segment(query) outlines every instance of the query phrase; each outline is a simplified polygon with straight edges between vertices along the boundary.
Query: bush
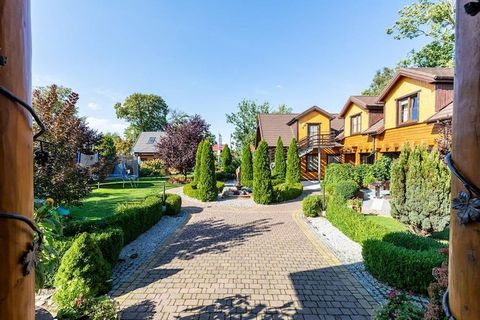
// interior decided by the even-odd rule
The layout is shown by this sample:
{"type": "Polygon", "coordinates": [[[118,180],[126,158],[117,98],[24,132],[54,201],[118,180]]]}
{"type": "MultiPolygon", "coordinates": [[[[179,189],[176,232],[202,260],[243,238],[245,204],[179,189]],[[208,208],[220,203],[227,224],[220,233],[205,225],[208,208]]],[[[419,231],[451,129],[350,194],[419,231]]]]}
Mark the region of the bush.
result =
{"type": "Polygon", "coordinates": [[[275,186],[285,183],[285,179],[274,177],[272,177],[271,182],[272,182],[272,186],[275,186]]]}
{"type": "Polygon", "coordinates": [[[325,171],[324,184],[325,191],[329,194],[333,194],[335,187],[338,183],[342,181],[351,180],[355,181],[355,167],[350,164],[344,164],[332,163],[327,166],[325,171]]]}
{"type": "Polygon", "coordinates": [[[339,200],[344,201],[353,198],[358,191],[359,189],[358,185],[355,181],[351,180],[344,180],[346,181],[341,181],[337,183],[334,190],[334,194],[339,200]]]}
{"type": "Polygon", "coordinates": [[[407,249],[422,251],[432,250],[433,249],[438,250],[442,248],[446,248],[447,246],[431,238],[419,236],[411,233],[405,232],[395,232],[387,234],[383,237],[383,241],[391,243],[399,247],[403,247],[407,249]]]}
{"type": "Polygon", "coordinates": [[[426,250],[414,250],[405,248],[386,241],[371,239],[367,239],[363,244],[362,254],[366,269],[374,276],[378,279],[387,283],[397,288],[404,289],[423,294],[427,293],[428,286],[434,279],[432,273],[432,269],[440,266],[445,259],[436,249],[426,250]]]}
{"type": "Polygon", "coordinates": [[[353,179],[350,179],[356,182],[358,186],[365,186],[369,184],[367,183],[366,182],[367,178],[372,170],[371,165],[365,164],[361,164],[354,167],[353,168],[353,179]]]}
{"type": "Polygon", "coordinates": [[[255,153],[254,161],[253,174],[253,198],[256,203],[263,204],[270,204],[273,200],[273,190],[271,182],[271,176],[268,153],[268,145],[263,139],[259,144],[257,149],[255,153]]]}
{"type": "Polygon", "coordinates": [[[234,179],[235,179],[235,174],[233,173],[222,171],[217,171],[215,175],[216,175],[216,180],[219,181],[228,181],[234,179]]]}
{"type": "Polygon", "coordinates": [[[390,184],[391,202],[390,200],[391,208],[391,213],[393,217],[399,220],[402,213],[405,212],[406,188],[406,173],[408,169],[408,161],[410,150],[409,144],[405,144],[402,149],[399,158],[393,161],[391,168],[391,177],[390,184]]]}
{"type": "Polygon", "coordinates": [[[371,166],[374,178],[378,181],[385,181],[390,180],[390,174],[392,162],[392,160],[389,156],[382,155],[379,159],[375,161],[375,163],[371,166]]]}
{"type": "Polygon", "coordinates": [[[118,304],[115,300],[110,298],[107,296],[103,296],[95,298],[87,298],[80,296],[72,307],[68,307],[60,310],[57,314],[56,319],[61,320],[76,320],[80,319],[99,320],[115,320],[118,318],[117,315],[118,304]]]}
{"type": "Polygon", "coordinates": [[[232,165],[232,156],[231,151],[228,145],[226,143],[221,153],[221,163],[222,169],[224,172],[232,174],[235,171],[232,165]],[[233,172],[232,170],[233,168],[233,172]]]}
{"type": "Polygon", "coordinates": [[[297,144],[296,139],[292,138],[291,142],[288,149],[287,155],[287,159],[286,176],[285,181],[290,184],[297,183],[301,182],[300,159],[298,155],[297,144]]]}
{"type": "Polygon", "coordinates": [[[242,153],[241,170],[240,175],[241,175],[240,179],[241,185],[249,187],[253,187],[253,171],[252,154],[250,150],[250,146],[246,145],[243,149],[242,153]]]}
{"type": "Polygon", "coordinates": [[[278,179],[281,180],[285,180],[286,173],[286,169],[285,152],[283,142],[281,138],[282,137],[278,137],[275,153],[274,162],[274,166],[272,174],[278,179]]]}
{"type": "Polygon", "coordinates": [[[202,155],[203,145],[204,141],[202,140],[198,145],[197,147],[195,163],[194,170],[194,176],[193,181],[195,185],[197,184],[200,179],[200,168],[202,161],[202,155]]]}
{"type": "Polygon", "coordinates": [[[303,190],[303,186],[301,183],[297,183],[293,184],[282,183],[282,184],[275,185],[273,188],[274,199],[276,203],[294,199],[298,197],[302,194],[303,190]]]}
{"type": "Polygon", "coordinates": [[[70,248],[63,257],[58,271],[55,278],[55,283],[56,291],[54,295],[54,300],[60,308],[72,306],[77,298],[82,294],[86,297],[91,297],[100,294],[107,293],[111,286],[109,281],[111,274],[111,268],[107,261],[103,258],[101,251],[89,234],[83,233],[75,240],[70,248]]]}
{"type": "Polygon", "coordinates": [[[199,180],[197,184],[198,195],[198,199],[204,202],[211,201],[215,201],[218,195],[218,191],[216,186],[215,167],[215,160],[211,146],[210,141],[205,141],[202,147],[202,151],[199,180]]]}
{"type": "Polygon", "coordinates": [[[306,197],[305,197],[302,202],[302,207],[304,215],[308,217],[317,217],[319,214],[319,210],[322,210],[324,206],[323,203],[323,196],[319,195],[310,195],[306,197]]]}
{"type": "Polygon", "coordinates": [[[423,310],[414,303],[411,300],[404,292],[399,292],[393,289],[388,296],[388,300],[387,304],[382,306],[382,307],[375,315],[375,320],[390,320],[394,319],[403,320],[423,320],[423,310]]]}
{"type": "Polygon", "coordinates": [[[142,161],[140,165],[140,176],[144,177],[157,176],[164,176],[166,175],[166,171],[160,159],[151,159],[153,160],[142,161]]]}
{"type": "Polygon", "coordinates": [[[182,202],[182,200],[180,196],[175,194],[166,194],[165,204],[166,208],[166,212],[164,212],[168,215],[176,215],[180,213],[182,202]]]}
{"type": "Polygon", "coordinates": [[[124,238],[123,231],[118,228],[114,229],[108,229],[103,232],[99,233],[93,233],[92,238],[100,250],[104,259],[113,267],[117,261],[120,253],[123,247],[124,242],[124,238]]]}
{"type": "MultiPolygon", "coordinates": [[[[195,185],[191,184],[186,184],[183,188],[183,193],[188,196],[196,199],[200,200],[198,190],[195,185]]],[[[222,181],[217,181],[216,184],[218,192],[221,193],[225,185],[222,181]]]]}

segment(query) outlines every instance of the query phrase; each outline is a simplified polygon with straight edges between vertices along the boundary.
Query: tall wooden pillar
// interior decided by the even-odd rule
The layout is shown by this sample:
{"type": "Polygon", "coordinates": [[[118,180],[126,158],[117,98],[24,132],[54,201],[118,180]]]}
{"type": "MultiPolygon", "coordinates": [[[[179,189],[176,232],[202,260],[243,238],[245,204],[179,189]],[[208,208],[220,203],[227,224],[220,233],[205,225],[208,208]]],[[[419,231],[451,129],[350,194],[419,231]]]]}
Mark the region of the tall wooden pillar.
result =
{"type": "MultiPolygon", "coordinates": [[[[463,6],[472,0],[457,0],[456,51],[454,94],[453,135],[452,157],[457,167],[465,177],[477,186],[480,186],[480,47],[480,14],[472,17],[466,14],[463,6]]],[[[449,285],[449,302],[451,310],[456,319],[467,320],[480,319],[480,223],[471,223],[464,226],[458,223],[456,210],[452,210],[450,238],[449,285]]],[[[465,190],[459,181],[453,176],[452,181],[452,196],[456,197],[460,190],[465,190]]]]}
{"type": "MultiPolygon", "coordinates": [[[[0,94],[0,212],[17,213],[31,217],[33,209],[33,184],[32,133],[31,116],[21,107],[0,94]]],[[[28,226],[22,222],[10,220],[0,219],[0,318],[12,320],[34,320],[34,272],[24,278],[22,271],[22,267],[19,262],[28,245],[32,240],[32,232],[28,226]]],[[[0,0],[0,56],[7,57],[7,62],[4,66],[0,66],[0,85],[12,92],[27,103],[31,104],[31,43],[30,0],[0,0]]]]}

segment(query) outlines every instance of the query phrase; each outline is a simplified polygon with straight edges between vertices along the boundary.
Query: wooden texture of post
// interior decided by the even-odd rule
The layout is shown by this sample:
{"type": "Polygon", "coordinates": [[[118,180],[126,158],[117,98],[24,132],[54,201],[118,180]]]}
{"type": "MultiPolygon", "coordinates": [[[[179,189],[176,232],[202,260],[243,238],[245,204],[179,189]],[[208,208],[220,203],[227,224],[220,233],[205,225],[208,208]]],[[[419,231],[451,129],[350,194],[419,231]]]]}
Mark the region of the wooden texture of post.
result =
{"type": "MultiPolygon", "coordinates": [[[[31,116],[22,108],[0,94],[0,212],[17,213],[31,217],[33,210],[33,186],[32,133],[31,116]]],[[[2,219],[0,223],[0,318],[12,320],[34,320],[34,272],[24,278],[20,260],[28,245],[32,240],[33,234],[29,227],[22,222],[2,219]]],[[[5,66],[0,67],[0,84],[28,103],[31,103],[31,43],[30,0],[0,0],[0,56],[6,56],[8,60],[5,66]]]]}
{"type": "MultiPolygon", "coordinates": [[[[477,186],[480,186],[480,47],[480,14],[473,17],[465,14],[464,5],[471,0],[457,0],[456,51],[455,89],[454,104],[452,157],[457,167],[465,177],[477,186]]],[[[449,304],[452,312],[456,319],[467,320],[480,320],[480,223],[472,223],[465,225],[460,225],[457,219],[455,210],[453,209],[451,219],[449,281],[449,304]]],[[[465,190],[459,181],[453,176],[452,181],[452,196],[456,197],[459,190],[465,190]]]]}

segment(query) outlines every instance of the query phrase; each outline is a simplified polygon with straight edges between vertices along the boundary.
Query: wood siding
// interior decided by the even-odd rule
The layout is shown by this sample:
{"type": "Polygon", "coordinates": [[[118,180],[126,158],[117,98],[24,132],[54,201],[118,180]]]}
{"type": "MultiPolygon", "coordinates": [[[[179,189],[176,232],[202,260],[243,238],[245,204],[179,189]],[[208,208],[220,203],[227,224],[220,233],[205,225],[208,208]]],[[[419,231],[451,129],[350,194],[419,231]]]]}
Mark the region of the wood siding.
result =
{"type": "Polygon", "coordinates": [[[383,118],[383,110],[379,111],[370,110],[368,113],[368,120],[369,118],[368,127],[370,127],[371,126],[383,118]]]}
{"type": "Polygon", "coordinates": [[[435,111],[438,111],[448,104],[453,101],[453,83],[440,83],[436,84],[435,105],[435,111]]]}
{"type": "Polygon", "coordinates": [[[433,124],[428,124],[422,123],[404,127],[389,129],[377,137],[376,147],[379,152],[393,152],[400,151],[404,144],[408,142],[411,146],[424,144],[430,146],[435,146],[435,140],[438,136],[438,131],[433,124]]]}
{"type": "MultiPolygon", "coordinates": [[[[303,180],[318,180],[318,171],[311,172],[313,171],[307,171],[307,154],[306,156],[301,157],[300,161],[301,171],[301,176],[303,180]]],[[[328,155],[340,154],[340,148],[330,148],[326,149],[321,149],[321,160],[320,162],[321,170],[322,179],[323,178],[327,164],[328,155]]],[[[317,149],[316,149],[309,153],[309,155],[317,155],[318,153],[317,149]]]]}

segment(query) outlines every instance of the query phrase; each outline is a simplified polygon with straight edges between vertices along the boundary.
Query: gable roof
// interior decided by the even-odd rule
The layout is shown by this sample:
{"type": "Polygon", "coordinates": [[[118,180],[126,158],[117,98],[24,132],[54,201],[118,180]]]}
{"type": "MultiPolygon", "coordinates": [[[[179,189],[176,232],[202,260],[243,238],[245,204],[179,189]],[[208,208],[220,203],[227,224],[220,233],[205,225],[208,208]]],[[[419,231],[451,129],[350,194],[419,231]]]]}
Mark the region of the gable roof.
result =
{"type": "Polygon", "coordinates": [[[374,135],[382,133],[384,130],[384,118],[382,118],[364,131],[362,134],[370,135],[374,135]]]}
{"type": "Polygon", "coordinates": [[[331,115],[335,117],[330,121],[330,128],[338,132],[343,130],[344,128],[344,119],[339,117],[339,114],[333,114],[331,115]]]}
{"type": "Polygon", "coordinates": [[[299,119],[313,111],[316,111],[325,115],[331,119],[335,118],[334,117],[333,115],[321,108],[317,106],[313,106],[308,109],[292,118],[287,124],[290,125],[299,120],[299,119]]]}
{"type": "Polygon", "coordinates": [[[138,137],[137,140],[132,148],[132,153],[156,153],[157,150],[156,147],[159,140],[164,134],[164,132],[141,132],[138,137]]]}
{"type": "Polygon", "coordinates": [[[285,146],[290,143],[291,139],[295,137],[291,127],[287,123],[291,121],[291,119],[296,117],[299,114],[258,114],[258,130],[260,130],[261,138],[266,141],[269,146],[276,146],[277,140],[280,135],[285,146]]]}
{"type": "Polygon", "coordinates": [[[429,118],[424,121],[428,123],[433,123],[439,121],[452,119],[453,113],[453,101],[452,101],[436,113],[429,118]]]}
{"type": "Polygon", "coordinates": [[[349,108],[349,107],[352,103],[356,105],[362,109],[362,110],[366,111],[370,109],[375,109],[379,110],[383,109],[384,104],[380,102],[378,102],[378,96],[370,96],[359,95],[355,96],[350,96],[349,98],[342,109],[339,115],[343,119],[345,115],[349,108]]]}
{"type": "Polygon", "coordinates": [[[453,83],[454,79],[454,68],[402,68],[397,71],[395,76],[384,89],[379,96],[378,99],[379,102],[383,102],[383,100],[393,88],[396,83],[403,77],[410,78],[431,83],[453,83]]]}

